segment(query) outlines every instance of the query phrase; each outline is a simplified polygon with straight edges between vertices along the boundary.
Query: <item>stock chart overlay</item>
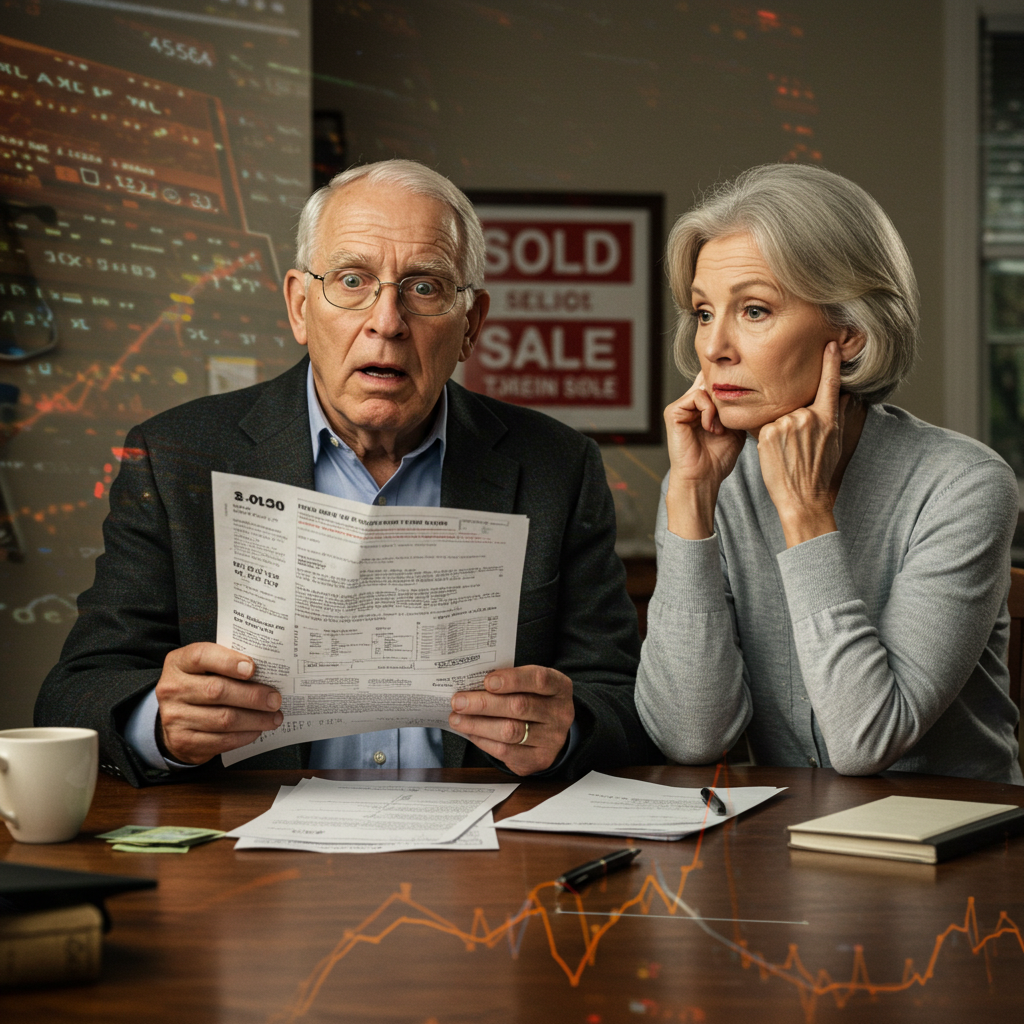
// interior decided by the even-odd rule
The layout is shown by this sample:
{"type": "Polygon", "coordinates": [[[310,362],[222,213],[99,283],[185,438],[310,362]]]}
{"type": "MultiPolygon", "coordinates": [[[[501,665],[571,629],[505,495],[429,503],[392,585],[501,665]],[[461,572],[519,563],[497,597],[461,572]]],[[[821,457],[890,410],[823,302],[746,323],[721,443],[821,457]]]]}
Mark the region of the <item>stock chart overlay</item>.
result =
{"type": "Polygon", "coordinates": [[[126,432],[137,422],[181,402],[269,379],[301,355],[287,326],[280,285],[291,260],[295,219],[310,189],[307,3],[134,4],[37,0],[6,3],[0,37],[0,554],[5,581],[0,602],[0,644],[36,686],[55,659],[74,612],[74,596],[91,582],[93,558],[102,550],[101,525],[126,432]]]}

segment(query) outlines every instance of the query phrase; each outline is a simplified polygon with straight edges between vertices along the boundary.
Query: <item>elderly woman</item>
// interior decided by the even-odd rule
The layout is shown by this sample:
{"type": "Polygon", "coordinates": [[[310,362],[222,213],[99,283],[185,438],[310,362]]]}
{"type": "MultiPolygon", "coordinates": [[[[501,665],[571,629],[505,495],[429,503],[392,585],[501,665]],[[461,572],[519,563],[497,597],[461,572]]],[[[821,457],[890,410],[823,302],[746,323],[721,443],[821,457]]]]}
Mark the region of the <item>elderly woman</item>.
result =
{"type": "Polygon", "coordinates": [[[636,692],[639,713],[650,734],[669,757],[688,764],[716,760],[746,732],[758,764],[831,767],[844,774],[867,774],[890,768],[1023,784],[1013,730],[1019,714],[1009,697],[1007,672],[1009,547],[1018,509],[1018,488],[1012,470],[989,448],[884,403],[912,366],[918,325],[917,288],[907,252],[886,214],[862,188],[832,173],[809,166],[769,165],[747,171],[675,223],[666,256],[680,319],[675,358],[694,385],[665,411],[670,459],[657,526],[658,574],[636,692]]]}

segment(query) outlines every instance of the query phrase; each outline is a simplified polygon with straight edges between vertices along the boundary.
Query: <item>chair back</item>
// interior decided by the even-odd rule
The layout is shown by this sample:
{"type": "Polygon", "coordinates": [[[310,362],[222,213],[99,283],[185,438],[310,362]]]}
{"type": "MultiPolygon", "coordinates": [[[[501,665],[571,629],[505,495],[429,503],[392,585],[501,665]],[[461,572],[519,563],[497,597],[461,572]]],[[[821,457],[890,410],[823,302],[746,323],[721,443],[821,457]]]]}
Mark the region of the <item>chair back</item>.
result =
{"type": "Polygon", "coordinates": [[[1011,620],[1008,659],[1010,675],[1010,695],[1019,709],[1022,707],[1022,675],[1024,675],[1024,569],[1011,568],[1011,585],[1008,600],[1009,615],[1011,620]]]}

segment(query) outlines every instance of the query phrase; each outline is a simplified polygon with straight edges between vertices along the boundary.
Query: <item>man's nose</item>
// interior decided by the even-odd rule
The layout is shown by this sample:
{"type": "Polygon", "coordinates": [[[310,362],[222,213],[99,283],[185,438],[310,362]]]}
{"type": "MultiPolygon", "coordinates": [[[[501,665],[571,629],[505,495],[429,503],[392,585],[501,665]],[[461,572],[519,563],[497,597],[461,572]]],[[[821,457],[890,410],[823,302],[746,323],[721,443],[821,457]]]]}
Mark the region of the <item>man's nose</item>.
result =
{"type": "Polygon", "coordinates": [[[408,313],[400,302],[399,287],[396,282],[382,282],[376,300],[371,308],[368,326],[379,334],[389,337],[399,336],[408,329],[408,313]]]}

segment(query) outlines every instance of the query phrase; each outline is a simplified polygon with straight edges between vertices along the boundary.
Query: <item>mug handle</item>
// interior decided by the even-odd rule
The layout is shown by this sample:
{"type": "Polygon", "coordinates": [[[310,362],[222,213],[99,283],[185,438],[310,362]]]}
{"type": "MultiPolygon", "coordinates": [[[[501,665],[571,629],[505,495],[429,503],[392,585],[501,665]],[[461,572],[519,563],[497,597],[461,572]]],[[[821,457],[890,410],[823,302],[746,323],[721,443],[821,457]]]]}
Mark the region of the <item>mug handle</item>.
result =
{"type": "MultiPolygon", "coordinates": [[[[15,829],[20,827],[18,820],[15,814],[6,810],[0,805],[0,819],[7,820],[15,829]]],[[[0,754],[0,772],[6,773],[9,769],[9,762],[0,754]]]]}

